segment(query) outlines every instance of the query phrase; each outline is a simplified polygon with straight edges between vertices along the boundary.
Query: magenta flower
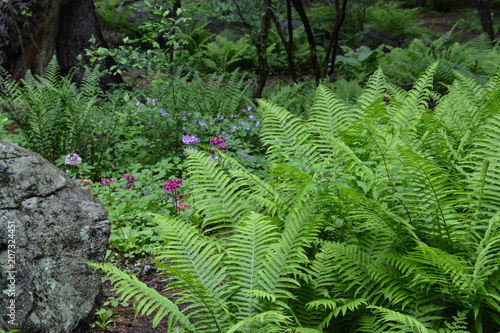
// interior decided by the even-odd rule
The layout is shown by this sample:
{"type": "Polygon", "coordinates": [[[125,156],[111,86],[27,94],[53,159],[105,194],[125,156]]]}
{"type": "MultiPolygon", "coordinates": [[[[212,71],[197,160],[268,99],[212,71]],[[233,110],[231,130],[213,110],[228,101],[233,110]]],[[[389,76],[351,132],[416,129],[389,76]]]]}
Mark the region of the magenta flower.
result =
{"type": "MultiPolygon", "coordinates": [[[[136,180],[133,176],[129,174],[125,174],[123,177],[123,179],[129,178],[129,180],[126,189],[129,190],[133,187],[135,187],[134,183],[136,180]]],[[[123,188],[121,184],[120,188],[123,188]]]]}
{"type": "Polygon", "coordinates": [[[176,189],[180,188],[183,184],[183,180],[182,178],[170,177],[164,185],[164,190],[168,192],[170,191],[174,191],[176,189]]]}
{"type": "Polygon", "coordinates": [[[227,150],[227,145],[225,145],[223,144],[227,141],[221,137],[222,136],[217,135],[210,140],[210,148],[213,153],[213,149],[216,148],[220,150],[227,150]]]}

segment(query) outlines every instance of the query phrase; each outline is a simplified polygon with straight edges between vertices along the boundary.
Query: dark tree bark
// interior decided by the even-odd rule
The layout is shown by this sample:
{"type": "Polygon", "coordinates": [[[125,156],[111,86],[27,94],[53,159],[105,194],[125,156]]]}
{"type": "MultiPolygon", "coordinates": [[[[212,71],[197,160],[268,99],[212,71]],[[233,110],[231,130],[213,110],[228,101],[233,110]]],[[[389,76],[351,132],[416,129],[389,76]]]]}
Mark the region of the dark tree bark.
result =
{"type": "Polygon", "coordinates": [[[261,21],[261,29],[258,38],[257,48],[258,58],[258,75],[256,84],[253,91],[252,98],[260,98],[266,83],[268,75],[267,50],[267,44],[266,42],[270,27],[271,11],[272,0],[264,0],[263,5],[263,15],[261,21]]]}
{"type": "MultiPolygon", "coordinates": [[[[0,1],[0,66],[6,69],[16,81],[23,78],[29,68],[34,74],[43,75],[45,69],[54,55],[56,54],[62,76],[68,74],[72,67],[76,67],[79,63],[78,56],[82,54],[84,62],[89,63],[88,57],[85,56],[85,49],[90,48],[90,38],[94,36],[97,46],[108,47],[101,33],[95,12],[93,0],[9,0],[7,3],[0,1]],[[27,15],[22,15],[23,9],[27,15]]],[[[108,74],[101,78],[101,88],[108,89],[110,83],[123,83],[121,76],[108,74]]],[[[83,70],[76,70],[74,74],[74,80],[79,82],[83,76],[83,70]]],[[[101,66],[108,68],[113,64],[113,60],[109,57],[101,66]]]]}
{"type": "Polygon", "coordinates": [[[290,37],[289,33],[289,41],[287,41],[282,30],[277,18],[273,11],[271,11],[271,18],[275,25],[278,34],[287,53],[287,59],[288,61],[290,74],[292,75],[292,80],[296,83],[298,78],[297,75],[296,68],[294,60],[293,51],[293,30],[291,24],[288,26],[288,30],[292,32],[290,37]]]}
{"type": "Polygon", "coordinates": [[[323,65],[323,69],[322,78],[326,78],[327,73],[332,76],[334,69],[339,37],[340,28],[344,21],[345,21],[347,0],[343,0],[342,8],[340,7],[339,0],[335,0],[336,14],[335,20],[328,46],[326,50],[326,53],[323,65]],[[328,72],[328,61],[330,54],[332,51],[331,66],[328,72]]]}
{"type": "Polygon", "coordinates": [[[298,82],[298,78],[295,63],[293,49],[293,37],[292,14],[292,7],[291,0],[287,0],[287,14],[288,34],[287,55],[290,69],[292,77],[294,82],[298,82]]]}
{"type": "Polygon", "coordinates": [[[316,82],[319,83],[320,77],[320,69],[318,61],[316,45],[314,38],[313,30],[312,29],[309,20],[305,11],[304,6],[302,0],[291,0],[293,5],[295,9],[299,15],[304,27],[309,44],[311,61],[313,69],[316,82]]]}
{"type": "Polygon", "coordinates": [[[487,33],[489,36],[491,41],[493,41],[495,37],[492,20],[491,17],[491,1],[489,0],[477,0],[477,6],[483,32],[487,33]]]}

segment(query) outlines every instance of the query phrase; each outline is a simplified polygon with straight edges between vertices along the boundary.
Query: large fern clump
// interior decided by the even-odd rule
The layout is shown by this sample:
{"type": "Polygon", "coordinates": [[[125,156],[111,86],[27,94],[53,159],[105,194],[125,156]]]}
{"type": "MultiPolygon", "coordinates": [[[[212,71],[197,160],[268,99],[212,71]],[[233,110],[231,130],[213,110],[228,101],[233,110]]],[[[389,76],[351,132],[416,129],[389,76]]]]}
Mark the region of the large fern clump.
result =
{"type": "Polygon", "coordinates": [[[33,76],[29,70],[21,85],[16,84],[8,73],[4,71],[4,77],[0,77],[0,105],[21,131],[21,135],[17,138],[23,146],[54,162],[63,155],[76,152],[87,162],[97,165],[100,161],[102,154],[111,144],[115,127],[112,120],[112,114],[108,114],[99,105],[102,93],[98,85],[101,75],[97,69],[86,71],[79,86],[73,82],[71,74],[66,77],[61,77],[55,56],[48,66],[43,76],[33,76]]]}
{"type": "Polygon", "coordinates": [[[381,58],[380,64],[388,78],[393,83],[403,85],[413,84],[425,70],[429,66],[433,63],[439,60],[439,64],[435,76],[435,82],[439,84],[451,84],[455,76],[454,72],[458,71],[483,83],[487,80],[484,78],[489,76],[496,72],[498,64],[500,60],[500,55],[498,45],[492,48],[489,37],[485,34],[481,35],[473,40],[463,43],[453,40],[453,33],[455,26],[450,31],[432,42],[420,39],[414,39],[406,49],[398,48],[392,49],[390,53],[381,58]]]}
{"type": "Polygon", "coordinates": [[[270,165],[267,178],[259,178],[221,152],[221,162],[214,162],[206,152],[188,152],[189,178],[196,185],[192,195],[193,205],[203,220],[198,224],[185,220],[155,216],[162,229],[163,245],[153,251],[157,265],[171,282],[165,287],[177,297],[175,304],[110,264],[92,264],[110,276],[125,299],[134,297],[138,314],[149,314],[156,310],[155,325],[168,314],[170,327],[181,331],[200,332],[498,332],[500,328],[500,163],[500,73],[494,74],[486,84],[481,84],[457,71],[447,94],[442,96],[432,91],[433,75],[440,64],[432,63],[408,92],[387,82],[381,68],[373,74],[355,105],[347,104],[325,86],[319,85],[313,106],[300,118],[284,108],[262,100],[259,104],[264,115],[262,139],[267,146],[270,165]]]}

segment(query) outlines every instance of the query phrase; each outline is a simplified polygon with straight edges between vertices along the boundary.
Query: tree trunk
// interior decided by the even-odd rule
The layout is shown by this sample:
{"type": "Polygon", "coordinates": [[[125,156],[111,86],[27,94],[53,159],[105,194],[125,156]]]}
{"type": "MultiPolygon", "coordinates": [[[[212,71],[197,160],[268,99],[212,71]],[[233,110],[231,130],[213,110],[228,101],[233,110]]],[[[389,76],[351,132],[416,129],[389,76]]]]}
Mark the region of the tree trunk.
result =
{"type": "Polygon", "coordinates": [[[261,29],[259,34],[257,46],[258,60],[258,75],[256,84],[253,91],[252,97],[255,99],[261,97],[264,88],[266,83],[268,74],[267,51],[267,45],[266,41],[269,32],[271,15],[271,8],[272,0],[264,0],[263,5],[263,14],[261,22],[261,29]]]}
{"type": "Polygon", "coordinates": [[[297,83],[298,79],[295,63],[293,51],[293,35],[292,18],[292,14],[291,1],[287,0],[287,15],[288,31],[288,35],[287,54],[290,70],[292,77],[293,81],[297,83]]]}
{"type": "MultiPolygon", "coordinates": [[[[7,3],[0,1],[0,66],[6,69],[16,81],[24,77],[29,68],[33,74],[42,75],[53,56],[56,54],[62,76],[68,74],[72,68],[79,65],[78,55],[82,55],[85,63],[89,64],[89,59],[85,55],[85,50],[91,46],[89,40],[93,35],[96,40],[96,46],[108,47],[102,35],[95,12],[93,0],[9,0],[7,3]]],[[[101,78],[101,89],[109,89],[109,83],[123,83],[121,76],[108,74],[101,78]]],[[[75,70],[74,79],[78,83],[83,76],[83,70],[75,70]]],[[[101,66],[108,68],[113,64],[113,60],[109,57],[101,66]]]]}
{"type": "Polygon", "coordinates": [[[329,75],[333,74],[334,69],[339,36],[340,28],[345,20],[347,0],[343,0],[342,8],[340,8],[339,0],[335,0],[336,14],[334,25],[332,30],[330,39],[329,44],[326,50],[326,53],[323,65],[323,69],[322,78],[326,78],[327,72],[329,75]],[[332,52],[332,56],[331,63],[330,72],[328,72],[328,65],[329,60],[330,52],[332,52]]]}
{"type": "Polygon", "coordinates": [[[299,15],[304,27],[309,44],[311,61],[314,72],[315,79],[317,84],[319,84],[320,76],[320,69],[317,56],[317,51],[313,32],[302,2],[302,0],[291,0],[293,5],[295,9],[299,15]]]}
{"type": "Polygon", "coordinates": [[[483,31],[483,32],[488,34],[490,38],[491,41],[493,41],[495,37],[492,20],[491,17],[491,1],[489,0],[478,0],[477,3],[478,11],[483,31]]]}
{"type": "Polygon", "coordinates": [[[297,73],[295,69],[294,57],[293,56],[293,30],[290,22],[289,21],[288,31],[292,33],[289,33],[289,40],[288,43],[283,32],[280,24],[276,16],[272,10],[271,12],[271,18],[275,25],[278,34],[287,53],[287,58],[289,65],[289,70],[293,81],[297,83],[297,73]]]}

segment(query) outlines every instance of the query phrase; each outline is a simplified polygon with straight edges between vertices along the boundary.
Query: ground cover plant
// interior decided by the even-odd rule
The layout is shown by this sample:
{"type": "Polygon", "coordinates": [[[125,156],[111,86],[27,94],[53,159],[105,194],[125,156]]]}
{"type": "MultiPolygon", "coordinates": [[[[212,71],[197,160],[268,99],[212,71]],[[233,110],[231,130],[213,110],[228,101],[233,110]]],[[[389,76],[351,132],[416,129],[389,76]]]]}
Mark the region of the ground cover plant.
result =
{"type": "Polygon", "coordinates": [[[443,332],[496,332],[500,327],[498,254],[500,249],[498,182],[498,168],[500,125],[497,109],[500,102],[500,72],[483,85],[456,72],[456,79],[445,95],[440,96],[430,90],[438,63],[433,63],[408,92],[389,84],[380,69],[371,77],[355,107],[346,104],[323,86],[319,86],[313,105],[303,119],[272,103],[259,101],[263,114],[263,142],[268,146],[269,178],[255,176],[234,159],[221,153],[219,162],[212,160],[209,152],[188,151],[188,176],[196,185],[190,195],[191,203],[202,217],[198,224],[183,218],[154,215],[163,243],[151,251],[156,266],[171,282],[166,287],[176,295],[176,304],[110,264],[92,264],[110,276],[124,299],[134,298],[138,315],[156,311],[154,326],[168,313],[171,328],[178,322],[176,330],[204,332],[270,331],[333,332],[349,331],[372,332],[392,331],[443,332]],[[439,102],[431,110],[427,102],[431,97],[439,102]],[[189,304],[182,311],[179,304],[189,304]]]}

